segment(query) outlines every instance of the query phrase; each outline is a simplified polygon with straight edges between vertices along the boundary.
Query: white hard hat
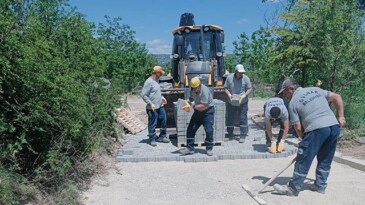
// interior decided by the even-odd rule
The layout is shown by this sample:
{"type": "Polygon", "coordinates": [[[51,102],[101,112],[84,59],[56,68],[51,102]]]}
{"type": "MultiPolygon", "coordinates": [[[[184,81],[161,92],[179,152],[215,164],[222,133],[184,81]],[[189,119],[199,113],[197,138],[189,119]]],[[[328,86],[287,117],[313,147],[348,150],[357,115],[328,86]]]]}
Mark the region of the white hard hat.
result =
{"type": "Polygon", "coordinates": [[[236,71],[240,73],[244,73],[245,71],[244,66],[242,64],[238,64],[237,66],[236,64],[235,71],[236,71]]]}

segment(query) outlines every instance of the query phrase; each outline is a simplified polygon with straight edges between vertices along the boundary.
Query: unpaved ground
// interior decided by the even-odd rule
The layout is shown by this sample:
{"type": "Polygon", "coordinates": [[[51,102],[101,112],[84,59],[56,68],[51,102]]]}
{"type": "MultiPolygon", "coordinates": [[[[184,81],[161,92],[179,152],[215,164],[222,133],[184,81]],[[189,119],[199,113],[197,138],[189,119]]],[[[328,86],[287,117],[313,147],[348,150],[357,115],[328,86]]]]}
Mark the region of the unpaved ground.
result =
{"type": "MultiPolygon", "coordinates": [[[[292,157],[287,158],[246,160],[226,160],[214,162],[189,163],[177,162],[115,163],[115,168],[109,169],[105,175],[99,176],[91,183],[90,189],[83,193],[82,203],[86,205],[108,205],[161,204],[241,204],[252,205],[256,204],[240,186],[247,183],[252,189],[258,189],[279,170],[286,166],[290,161],[292,157]]],[[[279,196],[272,193],[272,186],[267,187],[261,197],[270,204],[287,205],[295,204],[302,205],[326,204],[337,205],[349,204],[358,205],[363,204],[365,189],[365,173],[361,171],[334,162],[329,179],[329,185],[325,195],[312,192],[305,188],[298,197],[279,196]]],[[[144,107],[139,104],[139,98],[132,99],[129,105],[133,113],[145,120],[144,107]]],[[[262,111],[263,100],[251,100],[249,107],[251,115],[262,111]]],[[[287,183],[293,172],[293,165],[274,182],[281,184],[287,183]]],[[[315,166],[316,162],[314,162],[305,183],[310,183],[314,178],[315,166]]]]}

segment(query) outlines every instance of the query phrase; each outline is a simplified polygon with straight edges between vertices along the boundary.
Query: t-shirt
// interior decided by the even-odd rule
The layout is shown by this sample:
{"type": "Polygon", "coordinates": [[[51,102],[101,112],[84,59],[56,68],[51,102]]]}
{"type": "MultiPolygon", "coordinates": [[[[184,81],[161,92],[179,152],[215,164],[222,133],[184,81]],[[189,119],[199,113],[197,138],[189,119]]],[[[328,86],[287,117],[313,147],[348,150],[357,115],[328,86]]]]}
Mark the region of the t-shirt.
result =
{"type": "Polygon", "coordinates": [[[190,93],[191,97],[195,103],[196,104],[208,104],[209,107],[214,106],[213,96],[211,92],[208,87],[203,84],[201,84],[201,89],[199,90],[195,90],[191,89],[190,93]]]}
{"type": "Polygon", "coordinates": [[[156,109],[160,108],[162,105],[162,98],[161,89],[159,84],[157,80],[155,80],[150,77],[144,82],[144,85],[141,92],[141,96],[146,103],[147,104],[145,108],[150,109],[150,105],[153,104],[155,105],[156,109]]]}
{"type": "Polygon", "coordinates": [[[276,107],[278,107],[280,110],[281,111],[279,117],[282,122],[283,122],[289,118],[289,116],[288,111],[286,107],[283,99],[276,97],[272,97],[266,101],[264,105],[265,109],[265,122],[270,122],[270,117],[271,119],[270,112],[271,108],[276,107]]]}
{"type": "MultiPolygon", "coordinates": [[[[246,91],[252,87],[250,80],[246,75],[243,75],[242,78],[238,79],[236,78],[234,73],[233,73],[229,75],[228,75],[225,82],[224,87],[229,90],[232,95],[234,94],[243,95],[246,91]]],[[[248,101],[248,97],[245,97],[242,102],[244,103],[248,101]]],[[[229,98],[227,102],[231,102],[229,98]]]]}
{"type": "Polygon", "coordinates": [[[327,127],[338,124],[338,122],[328,103],[329,96],[330,92],[317,87],[313,87],[303,88],[299,87],[295,91],[289,104],[289,112],[291,119],[291,123],[294,124],[301,121],[304,128],[304,132],[307,132],[321,128],[327,127]]]}

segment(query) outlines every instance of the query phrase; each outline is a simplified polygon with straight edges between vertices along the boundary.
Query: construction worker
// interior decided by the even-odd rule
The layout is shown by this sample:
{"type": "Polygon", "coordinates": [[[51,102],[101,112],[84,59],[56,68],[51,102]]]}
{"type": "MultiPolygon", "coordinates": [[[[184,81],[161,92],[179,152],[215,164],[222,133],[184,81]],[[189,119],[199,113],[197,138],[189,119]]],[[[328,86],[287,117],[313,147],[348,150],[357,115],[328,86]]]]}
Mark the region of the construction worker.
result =
{"type": "Polygon", "coordinates": [[[151,146],[156,146],[156,141],[158,142],[169,143],[170,141],[166,134],[167,121],[166,118],[166,112],[164,106],[167,102],[165,98],[162,95],[160,86],[158,82],[159,78],[164,74],[163,68],[160,66],[154,66],[152,70],[151,76],[145,81],[141,92],[141,96],[146,103],[146,110],[148,117],[148,133],[149,139],[151,146]],[[161,135],[157,136],[155,130],[159,120],[160,122],[160,134],[161,135]]]}
{"type": "Polygon", "coordinates": [[[242,64],[238,64],[235,68],[235,73],[227,76],[226,80],[224,85],[225,91],[228,97],[228,103],[226,103],[227,109],[227,113],[228,117],[226,122],[227,126],[228,137],[231,141],[234,137],[234,132],[233,134],[234,126],[234,120],[237,113],[240,117],[240,137],[239,142],[243,144],[248,133],[247,113],[248,111],[248,95],[251,93],[252,89],[251,83],[249,77],[245,74],[245,70],[242,64]],[[237,106],[232,104],[232,102],[234,95],[238,95],[239,100],[239,104],[237,106]]]}
{"type": "Polygon", "coordinates": [[[187,144],[186,148],[180,150],[180,155],[185,155],[194,154],[194,150],[195,134],[202,124],[203,125],[206,133],[206,137],[205,141],[206,147],[206,152],[208,156],[213,156],[213,129],[215,108],[214,107],[213,95],[207,86],[203,85],[198,77],[193,77],[190,82],[190,86],[191,88],[189,100],[186,101],[186,105],[182,109],[187,112],[190,111],[191,106],[193,107],[194,111],[189,123],[187,130],[187,144]]]}
{"type": "Polygon", "coordinates": [[[284,103],[283,99],[282,99],[278,97],[272,97],[267,100],[264,105],[264,117],[265,127],[266,143],[271,153],[282,152],[284,148],[284,143],[287,137],[288,132],[289,128],[289,115],[286,107],[284,103]],[[279,136],[278,134],[277,142],[275,142],[274,136],[272,130],[272,126],[274,122],[278,122],[280,126],[279,136]]]}
{"type": "Polygon", "coordinates": [[[311,185],[310,189],[324,194],[327,186],[327,179],[329,175],[332,161],[335,153],[337,141],[340,134],[340,127],[346,123],[344,113],[342,97],[338,94],[316,87],[311,87],[305,88],[299,87],[294,79],[287,79],[282,84],[279,94],[281,93],[290,100],[288,109],[291,123],[293,124],[298,136],[302,139],[299,145],[294,170],[293,176],[290,180],[289,184],[284,186],[275,184],[274,188],[278,194],[282,194],[292,196],[297,196],[300,192],[313,160],[316,156],[318,162],[316,170],[316,178],[314,184],[311,185]],[[337,119],[331,109],[328,102],[331,102],[336,107],[337,119]]]}

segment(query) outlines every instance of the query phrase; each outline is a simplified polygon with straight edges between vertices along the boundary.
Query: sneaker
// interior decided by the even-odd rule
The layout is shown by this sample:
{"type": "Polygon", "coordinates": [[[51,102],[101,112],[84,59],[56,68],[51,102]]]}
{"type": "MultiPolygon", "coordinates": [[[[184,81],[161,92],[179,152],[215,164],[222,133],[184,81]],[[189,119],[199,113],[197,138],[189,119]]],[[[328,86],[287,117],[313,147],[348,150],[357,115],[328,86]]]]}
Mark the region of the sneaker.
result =
{"type": "Polygon", "coordinates": [[[312,192],[313,191],[323,194],[325,194],[325,188],[321,188],[314,183],[315,184],[311,184],[309,188],[312,192]]]}
{"type": "Polygon", "coordinates": [[[151,140],[150,145],[154,147],[157,146],[156,141],[152,141],[151,140]]]}
{"type": "Polygon", "coordinates": [[[242,138],[239,139],[239,143],[244,143],[245,142],[245,138],[240,137],[242,138]]]}
{"type": "Polygon", "coordinates": [[[208,150],[206,151],[208,156],[213,156],[213,151],[212,150],[208,150]]]}
{"type": "Polygon", "coordinates": [[[287,185],[283,185],[275,184],[273,187],[276,192],[276,194],[291,196],[298,196],[298,193],[296,193],[287,185]]]}
{"type": "Polygon", "coordinates": [[[168,143],[171,141],[166,137],[158,137],[156,140],[157,142],[168,143]]]}
{"type": "Polygon", "coordinates": [[[185,148],[178,151],[181,153],[179,154],[184,155],[189,155],[194,154],[194,150],[191,150],[187,148],[185,148]]]}

